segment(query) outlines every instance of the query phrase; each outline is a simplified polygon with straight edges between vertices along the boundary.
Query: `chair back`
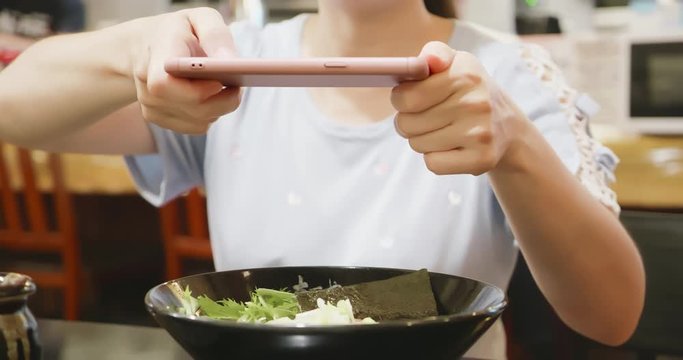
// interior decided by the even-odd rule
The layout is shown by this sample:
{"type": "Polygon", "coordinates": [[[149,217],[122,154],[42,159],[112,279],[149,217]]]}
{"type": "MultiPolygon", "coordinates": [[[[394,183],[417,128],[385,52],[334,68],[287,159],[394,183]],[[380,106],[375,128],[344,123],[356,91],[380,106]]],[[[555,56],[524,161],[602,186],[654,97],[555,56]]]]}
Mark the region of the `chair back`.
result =
{"type": "Polygon", "coordinates": [[[198,189],[194,189],[185,195],[167,204],[160,209],[160,215],[166,262],[166,279],[171,280],[183,276],[183,260],[190,259],[208,261],[212,259],[212,252],[208,234],[208,227],[206,211],[206,202],[205,198],[198,189]]]}
{"type": "Polygon", "coordinates": [[[65,185],[60,157],[50,153],[30,151],[0,143],[0,238],[0,248],[22,253],[51,253],[60,255],[61,263],[57,270],[45,270],[42,266],[40,271],[19,268],[10,270],[24,273],[32,277],[39,286],[65,288],[65,316],[68,320],[77,318],[80,275],[80,250],[75,228],[75,218],[72,198],[65,185]]]}

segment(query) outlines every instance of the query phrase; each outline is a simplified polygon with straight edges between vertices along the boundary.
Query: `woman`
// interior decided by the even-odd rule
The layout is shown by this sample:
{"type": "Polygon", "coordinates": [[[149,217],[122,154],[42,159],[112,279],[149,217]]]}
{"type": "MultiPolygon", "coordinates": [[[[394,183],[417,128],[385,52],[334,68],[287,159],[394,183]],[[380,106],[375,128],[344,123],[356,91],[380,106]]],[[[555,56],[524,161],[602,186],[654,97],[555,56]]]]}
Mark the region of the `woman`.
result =
{"type": "MultiPolygon", "coordinates": [[[[431,15],[421,0],[346,1],[319,1],[319,12],[256,30],[243,23],[227,27],[213,10],[199,9],[137,20],[97,32],[47,40],[30,49],[0,76],[0,104],[7,115],[0,120],[0,130],[5,141],[53,150],[124,154],[143,196],[158,205],[199,184],[206,187],[213,250],[217,269],[286,265],[361,265],[420,268],[477,278],[506,288],[519,248],[523,253],[538,285],[559,315],[572,329],[603,343],[617,345],[628,339],[635,327],[643,305],[644,275],[639,253],[617,219],[618,205],[604,182],[611,173],[612,155],[587,136],[584,100],[568,87],[543,53],[475,26],[431,15]],[[388,89],[345,89],[249,88],[240,92],[210,81],[191,82],[171,77],[162,70],[166,57],[204,54],[211,56],[276,57],[321,56],[408,56],[418,54],[427,59],[432,74],[428,79],[388,89]]],[[[487,358],[504,358],[504,340],[499,326],[493,327],[470,354],[487,358]]]]}

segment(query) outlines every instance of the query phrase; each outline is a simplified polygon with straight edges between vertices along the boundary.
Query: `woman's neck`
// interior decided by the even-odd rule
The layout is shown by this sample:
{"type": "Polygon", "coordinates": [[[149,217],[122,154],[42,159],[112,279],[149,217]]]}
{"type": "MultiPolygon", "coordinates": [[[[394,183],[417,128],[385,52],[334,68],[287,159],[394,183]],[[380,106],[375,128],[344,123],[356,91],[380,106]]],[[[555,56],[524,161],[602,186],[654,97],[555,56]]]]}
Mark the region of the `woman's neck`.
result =
{"type": "Polygon", "coordinates": [[[302,42],[303,51],[306,56],[416,56],[424,44],[431,40],[447,41],[452,27],[452,21],[433,16],[425,8],[422,0],[375,1],[345,0],[327,0],[319,2],[319,14],[310,18],[306,25],[302,42]]]}

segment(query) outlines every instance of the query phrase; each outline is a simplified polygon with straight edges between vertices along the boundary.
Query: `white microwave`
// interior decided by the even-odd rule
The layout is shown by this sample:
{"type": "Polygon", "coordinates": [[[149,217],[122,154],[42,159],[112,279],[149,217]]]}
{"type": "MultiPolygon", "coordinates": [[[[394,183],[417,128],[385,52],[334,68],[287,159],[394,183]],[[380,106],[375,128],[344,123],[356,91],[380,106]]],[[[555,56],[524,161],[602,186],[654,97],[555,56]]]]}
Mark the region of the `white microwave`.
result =
{"type": "Polygon", "coordinates": [[[683,134],[683,34],[651,37],[631,38],[627,40],[625,49],[627,53],[625,70],[627,82],[625,98],[628,110],[627,123],[629,128],[640,133],[653,134],[683,134]]]}

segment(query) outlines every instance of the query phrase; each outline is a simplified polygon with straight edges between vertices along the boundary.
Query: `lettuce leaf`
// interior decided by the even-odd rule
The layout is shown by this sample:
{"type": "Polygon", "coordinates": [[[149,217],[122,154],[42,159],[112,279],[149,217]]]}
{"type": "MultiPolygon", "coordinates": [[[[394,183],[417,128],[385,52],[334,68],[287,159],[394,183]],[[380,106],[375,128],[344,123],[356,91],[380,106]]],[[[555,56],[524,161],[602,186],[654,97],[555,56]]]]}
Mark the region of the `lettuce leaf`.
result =
{"type": "MultiPolygon", "coordinates": [[[[275,319],[284,318],[292,318],[301,311],[296,295],[292,293],[284,291],[262,288],[258,288],[250,294],[251,300],[243,303],[230,299],[226,299],[215,301],[204,295],[202,295],[195,299],[188,290],[183,293],[182,304],[196,304],[198,309],[197,314],[200,316],[205,316],[216,319],[229,320],[234,320],[242,322],[264,323],[275,319]]],[[[182,313],[187,313],[187,310],[182,313]]]]}

